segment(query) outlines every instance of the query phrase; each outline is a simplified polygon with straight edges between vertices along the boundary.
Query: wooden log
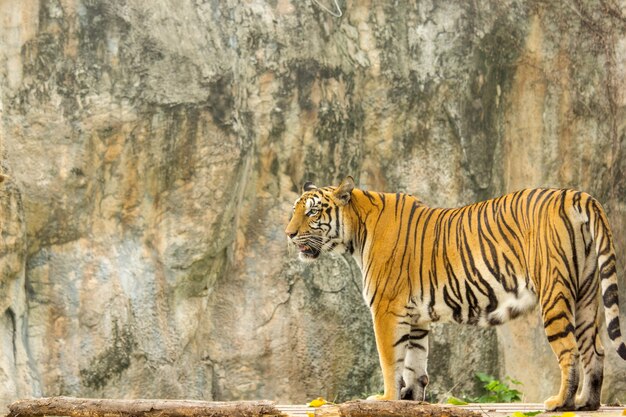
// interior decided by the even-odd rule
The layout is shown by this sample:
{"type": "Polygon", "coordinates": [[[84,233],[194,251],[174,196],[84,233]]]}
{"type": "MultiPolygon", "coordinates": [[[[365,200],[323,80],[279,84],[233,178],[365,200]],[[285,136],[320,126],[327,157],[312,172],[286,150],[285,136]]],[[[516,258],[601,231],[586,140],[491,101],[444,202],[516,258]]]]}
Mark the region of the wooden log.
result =
{"type": "Polygon", "coordinates": [[[276,408],[274,402],[264,401],[214,402],[183,400],[148,400],[142,399],[134,400],[95,399],[64,397],[51,397],[45,398],[20,400],[13,403],[8,407],[10,411],[7,417],[28,417],[51,416],[86,417],[211,417],[287,417],[276,408]]]}
{"type": "Polygon", "coordinates": [[[437,404],[432,404],[416,401],[351,401],[342,404],[332,405],[326,405],[315,410],[315,417],[480,417],[482,414],[452,406],[437,404]]]}

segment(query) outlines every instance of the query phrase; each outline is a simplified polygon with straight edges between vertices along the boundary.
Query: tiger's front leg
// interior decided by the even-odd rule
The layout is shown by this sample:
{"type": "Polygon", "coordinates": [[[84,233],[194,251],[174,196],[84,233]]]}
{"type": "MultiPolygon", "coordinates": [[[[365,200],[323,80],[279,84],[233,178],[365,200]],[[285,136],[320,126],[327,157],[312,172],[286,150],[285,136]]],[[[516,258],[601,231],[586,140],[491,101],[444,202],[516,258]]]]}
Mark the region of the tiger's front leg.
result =
{"type": "Polygon", "coordinates": [[[384,383],[384,394],[368,397],[368,400],[399,400],[402,381],[402,373],[406,350],[409,339],[410,326],[401,322],[400,314],[395,314],[389,311],[378,313],[373,310],[372,312],[376,342],[384,383]]]}
{"type": "Polygon", "coordinates": [[[400,397],[404,400],[425,401],[425,390],[429,380],[427,372],[428,346],[428,341],[429,325],[424,326],[412,326],[410,331],[407,349],[404,364],[404,369],[402,375],[405,385],[401,390],[400,397]]]}

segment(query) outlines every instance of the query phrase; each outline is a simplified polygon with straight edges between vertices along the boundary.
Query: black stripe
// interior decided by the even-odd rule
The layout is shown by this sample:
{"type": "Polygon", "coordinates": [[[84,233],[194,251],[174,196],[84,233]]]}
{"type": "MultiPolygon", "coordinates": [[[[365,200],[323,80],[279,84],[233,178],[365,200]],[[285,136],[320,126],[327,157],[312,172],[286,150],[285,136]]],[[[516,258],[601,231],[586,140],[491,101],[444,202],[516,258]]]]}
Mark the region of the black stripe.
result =
{"type": "MultiPolygon", "coordinates": [[[[542,309],[543,311],[548,312],[554,309],[560,301],[562,301],[567,309],[567,311],[572,312],[572,307],[570,303],[570,301],[563,293],[559,293],[553,300],[551,304],[547,305],[548,304],[542,304],[542,309]]],[[[549,296],[548,299],[549,301],[549,296]]]]}
{"type": "Polygon", "coordinates": [[[622,343],[617,350],[617,351],[619,355],[622,359],[626,360],[626,345],[623,343],[622,343]]]}
{"type": "Polygon", "coordinates": [[[600,268],[600,277],[601,279],[605,279],[609,278],[615,274],[616,273],[616,269],[615,264],[614,262],[609,265],[607,265],[611,260],[612,259],[608,259],[600,268]]]}
{"type": "Polygon", "coordinates": [[[451,297],[447,286],[445,286],[443,292],[444,301],[446,305],[452,309],[453,315],[453,319],[458,323],[462,323],[462,308],[460,304],[456,302],[456,300],[452,297],[451,297]]]}
{"type": "MultiPolygon", "coordinates": [[[[582,328],[580,323],[577,324],[576,329],[576,335],[577,339],[581,337],[584,333],[593,328],[595,328],[595,324],[594,322],[590,322],[589,324],[583,327],[582,328]]],[[[589,340],[594,340],[594,337],[589,340]]]]}
{"type": "MultiPolygon", "coordinates": [[[[424,220],[422,224],[422,231],[421,235],[419,256],[420,264],[418,270],[418,274],[420,282],[420,300],[424,302],[424,263],[422,254],[424,253],[425,242],[426,236],[426,231],[435,210],[428,210],[428,214],[424,220]]],[[[415,229],[415,234],[417,234],[419,228],[417,223],[415,229]]]]}
{"type": "MultiPolygon", "coordinates": [[[[570,240],[574,270],[576,279],[580,279],[580,272],[577,253],[576,246],[576,241],[575,232],[565,210],[566,192],[562,194],[561,204],[559,208],[559,213],[562,218],[568,233],[570,240]]],[[[568,267],[569,270],[569,264],[568,267]]]]}
{"type": "MultiPolygon", "coordinates": [[[[404,209],[406,201],[406,195],[404,194],[396,193],[396,203],[395,212],[396,218],[398,214],[397,212],[398,206],[398,199],[402,199],[402,207],[400,211],[400,218],[399,222],[401,225],[404,214],[404,209]]],[[[400,240],[400,236],[402,232],[402,227],[398,227],[398,234],[395,240],[395,244],[392,250],[390,260],[396,260],[396,252],[400,240]]],[[[391,280],[389,276],[384,281],[384,283],[381,294],[386,294],[388,285],[391,280]]],[[[379,300],[377,307],[379,306],[383,299],[382,296],[379,300]]],[[[407,241],[408,239],[408,230],[407,232],[407,241]]],[[[381,281],[377,280],[377,284],[381,281]]]]}
{"type": "Polygon", "coordinates": [[[618,288],[616,283],[613,283],[607,287],[602,295],[605,308],[609,308],[614,305],[618,304],[618,288]]]}
{"type": "Polygon", "coordinates": [[[399,339],[394,343],[393,347],[397,347],[399,345],[408,341],[410,336],[409,336],[408,332],[407,334],[405,334],[399,339]]]}
{"type": "Polygon", "coordinates": [[[570,323],[565,329],[564,331],[551,335],[548,336],[548,341],[551,342],[562,338],[565,337],[574,332],[574,328],[572,324],[570,323]]]}
{"type": "Polygon", "coordinates": [[[579,288],[579,299],[583,299],[588,296],[594,296],[595,299],[596,290],[598,285],[597,281],[595,278],[596,269],[594,264],[594,269],[591,270],[589,274],[583,279],[582,283],[579,288]]]}
{"type": "MultiPolygon", "coordinates": [[[[481,275],[480,271],[476,268],[472,254],[472,252],[466,238],[465,241],[465,247],[472,269],[473,274],[483,286],[476,285],[476,288],[488,297],[489,303],[486,308],[486,312],[490,313],[496,310],[498,306],[498,300],[492,287],[486,279],[481,275]]],[[[477,216],[477,224],[478,226],[479,242],[481,233],[480,228],[480,222],[478,214],[477,216]]],[[[483,251],[483,259],[484,257],[484,247],[481,242],[481,251],[483,251]]]]}
{"type": "Polygon", "coordinates": [[[544,322],[544,328],[546,328],[556,321],[563,319],[567,319],[569,322],[569,319],[566,313],[564,312],[562,312],[554,316],[550,317],[550,319],[544,322]]]}
{"type": "Polygon", "coordinates": [[[410,341],[409,346],[409,348],[413,349],[415,348],[424,351],[426,351],[426,349],[425,347],[418,344],[412,343],[410,341]]]}
{"type": "Polygon", "coordinates": [[[374,197],[367,191],[363,191],[363,193],[369,200],[372,205],[376,205],[374,197]]]}
{"type": "Polygon", "coordinates": [[[477,217],[479,245],[480,246],[481,256],[486,266],[490,273],[497,281],[501,283],[506,291],[510,292],[510,290],[507,286],[506,280],[498,267],[498,251],[493,241],[496,239],[491,228],[488,213],[487,206],[485,206],[482,211],[482,216],[478,215],[477,217]],[[491,262],[488,255],[490,254],[491,262]],[[481,219],[483,220],[481,224],[481,219]]]}
{"type": "Polygon", "coordinates": [[[400,192],[395,194],[396,200],[395,209],[394,213],[396,218],[398,215],[398,209],[399,203],[401,196],[400,192]]]}
{"type": "MultiPolygon", "coordinates": [[[[461,228],[459,237],[457,238],[460,246],[459,252],[466,279],[466,282],[472,285],[483,295],[487,296],[487,292],[482,289],[474,279],[478,272],[478,271],[474,262],[474,256],[472,252],[471,248],[468,242],[466,233],[465,229],[461,228]]],[[[468,217],[470,212],[468,211],[468,217]]]]}
{"type": "MultiPolygon", "coordinates": [[[[400,283],[400,278],[404,271],[403,267],[405,264],[405,260],[407,253],[409,249],[409,240],[413,218],[416,210],[418,206],[416,202],[413,202],[408,219],[406,226],[406,236],[404,244],[404,248],[399,267],[398,275],[396,279],[396,282],[393,288],[395,291],[400,283]]],[[[410,270],[408,265],[406,269],[409,288],[409,294],[412,294],[412,284],[410,274],[410,270]]],[[[398,239],[400,239],[401,229],[398,235],[398,239]]],[[[410,256],[407,263],[410,265],[410,256]]],[[[404,202],[403,204],[403,211],[404,209],[404,202]]]]}
{"type": "Polygon", "coordinates": [[[614,340],[621,336],[621,332],[619,322],[619,317],[614,317],[607,326],[607,330],[610,340],[614,340]]]}
{"type": "Polygon", "coordinates": [[[431,275],[429,278],[430,284],[430,299],[429,306],[428,310],[431,321],[436,322],[440,320],[440,318],[436,312],[435,313],[434,306],[436,301],[435,288],[435,283],[433,282],[435,277],[431,275]]]}
{"type": "Polygon", "coordinates": [[[412,329],[410,333],[410,339],[413,340],[417,340],[422,339],[428,336],[429,332],[428,330],[418,329],[412,329]]]}
{"type": "Polygon", "coordinates": [[[375,286],[375,289],[373,294],[371,298],[369,303],[369,307],[371,308],[376,297],[376,294],[378,290],[378,286],[375,286]]]}
{"type": "Polygon", "coordinates": [[[538,212],[541,213],[552,200],[552,196],[553,197],[555,193],[559,192],[559,190],[551,189],[546,189],[541,191],[537,197],[536,204],[539,204],[539,208],[538,212]],[[540,199],[542,201],[539,203],[540,199]]]}

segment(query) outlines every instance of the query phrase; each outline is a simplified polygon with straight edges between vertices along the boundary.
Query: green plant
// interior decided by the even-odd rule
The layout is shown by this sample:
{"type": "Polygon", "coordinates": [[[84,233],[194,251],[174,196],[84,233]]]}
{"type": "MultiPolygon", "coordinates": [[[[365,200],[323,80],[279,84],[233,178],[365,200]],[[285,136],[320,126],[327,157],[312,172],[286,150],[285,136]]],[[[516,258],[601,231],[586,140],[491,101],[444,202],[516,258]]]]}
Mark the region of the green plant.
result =
{"type": "Polygon", "coordinates": [[[482,373],[477,373],[476,376],[483,384],[483,388],[488,392],[474,401],[481,403],[517,402],[521,401],[522,392],[509,386],[509,383],[520,386],[521,382],[514,379],[508,376],[505,377],[505,381],[500,381],[489,375],[482,373]]]}
{"type": "Polygon", "coordinates": [[[469,403],[504,403],[517,402],[521,401],[522,392],[509,386],[508,384],[521,385],[521,382],[507,376],[503,382],[491,376],[484,373],[477,373],[476,378],[483,383],[484,394],[478,397],[470,397],[464,396],[460,399],[455,397],[448,398],[447,402],[451,404],[463,405],[469,403]]]}

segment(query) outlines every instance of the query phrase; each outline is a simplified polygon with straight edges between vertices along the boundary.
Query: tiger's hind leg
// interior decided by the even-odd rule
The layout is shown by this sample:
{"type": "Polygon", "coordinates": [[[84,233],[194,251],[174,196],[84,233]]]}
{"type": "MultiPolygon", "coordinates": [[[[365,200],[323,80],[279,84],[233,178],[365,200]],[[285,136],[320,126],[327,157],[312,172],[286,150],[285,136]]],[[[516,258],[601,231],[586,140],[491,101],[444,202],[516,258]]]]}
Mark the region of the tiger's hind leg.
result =
{"type": "Polygon", "coordinates": [[[603,377],[604,350],[599,335],[601,320],[601,313],[599,291],[599,279],[595,266],[597,261],[594,257],[586,270],[582,280],[579,284],[579,292],[576,304],[576,336],[578,347],[580,353],[583,372],[583,383],[580,393],[576,398],[575,403],[577,410],[597,410],[600,405],[600,399],[603,377]]]}
{"type": "Polygon", "coordinates": [[[425,389],[428,384],[429,380],[427,372],[428,344],[428,339],[429,327],[422,327],[412,326],[409,335],[409,339],[404,364],[403,374],[402,377],[405,385],[401,390],[400,397],[404,400],[424,401],[425,397],[425,389]]]}
{"type": "Polygon", "coordinates": [[[556,279],[553,290],[547,292],[549,297],[541,296],[542,314],[546,334],[550,345],[558,360],[561,371],[561,382],[558,394],[547,399],[544,404],[547,411],[571,411],[575,409],[575,395],[578,389],[579,377],[579,355],[574,330],[574,318],[571,309],[574,305],[573,298],[566,288],[560,286],[556,279]]]}
{"type": "Polygon", "coordinates": [[[594,331],[589,331],[589,336],[590,340],[579,339],[579,349],[581,352],[581,358],[583,370],[583,384],[580,394],[576,397],[575,404],[577,410],[591,411],[596,410],[600,407],[600,400],[603,378],[604,350],[597,330],[600,323],[596,323],[593,327],[594,331]]]}

